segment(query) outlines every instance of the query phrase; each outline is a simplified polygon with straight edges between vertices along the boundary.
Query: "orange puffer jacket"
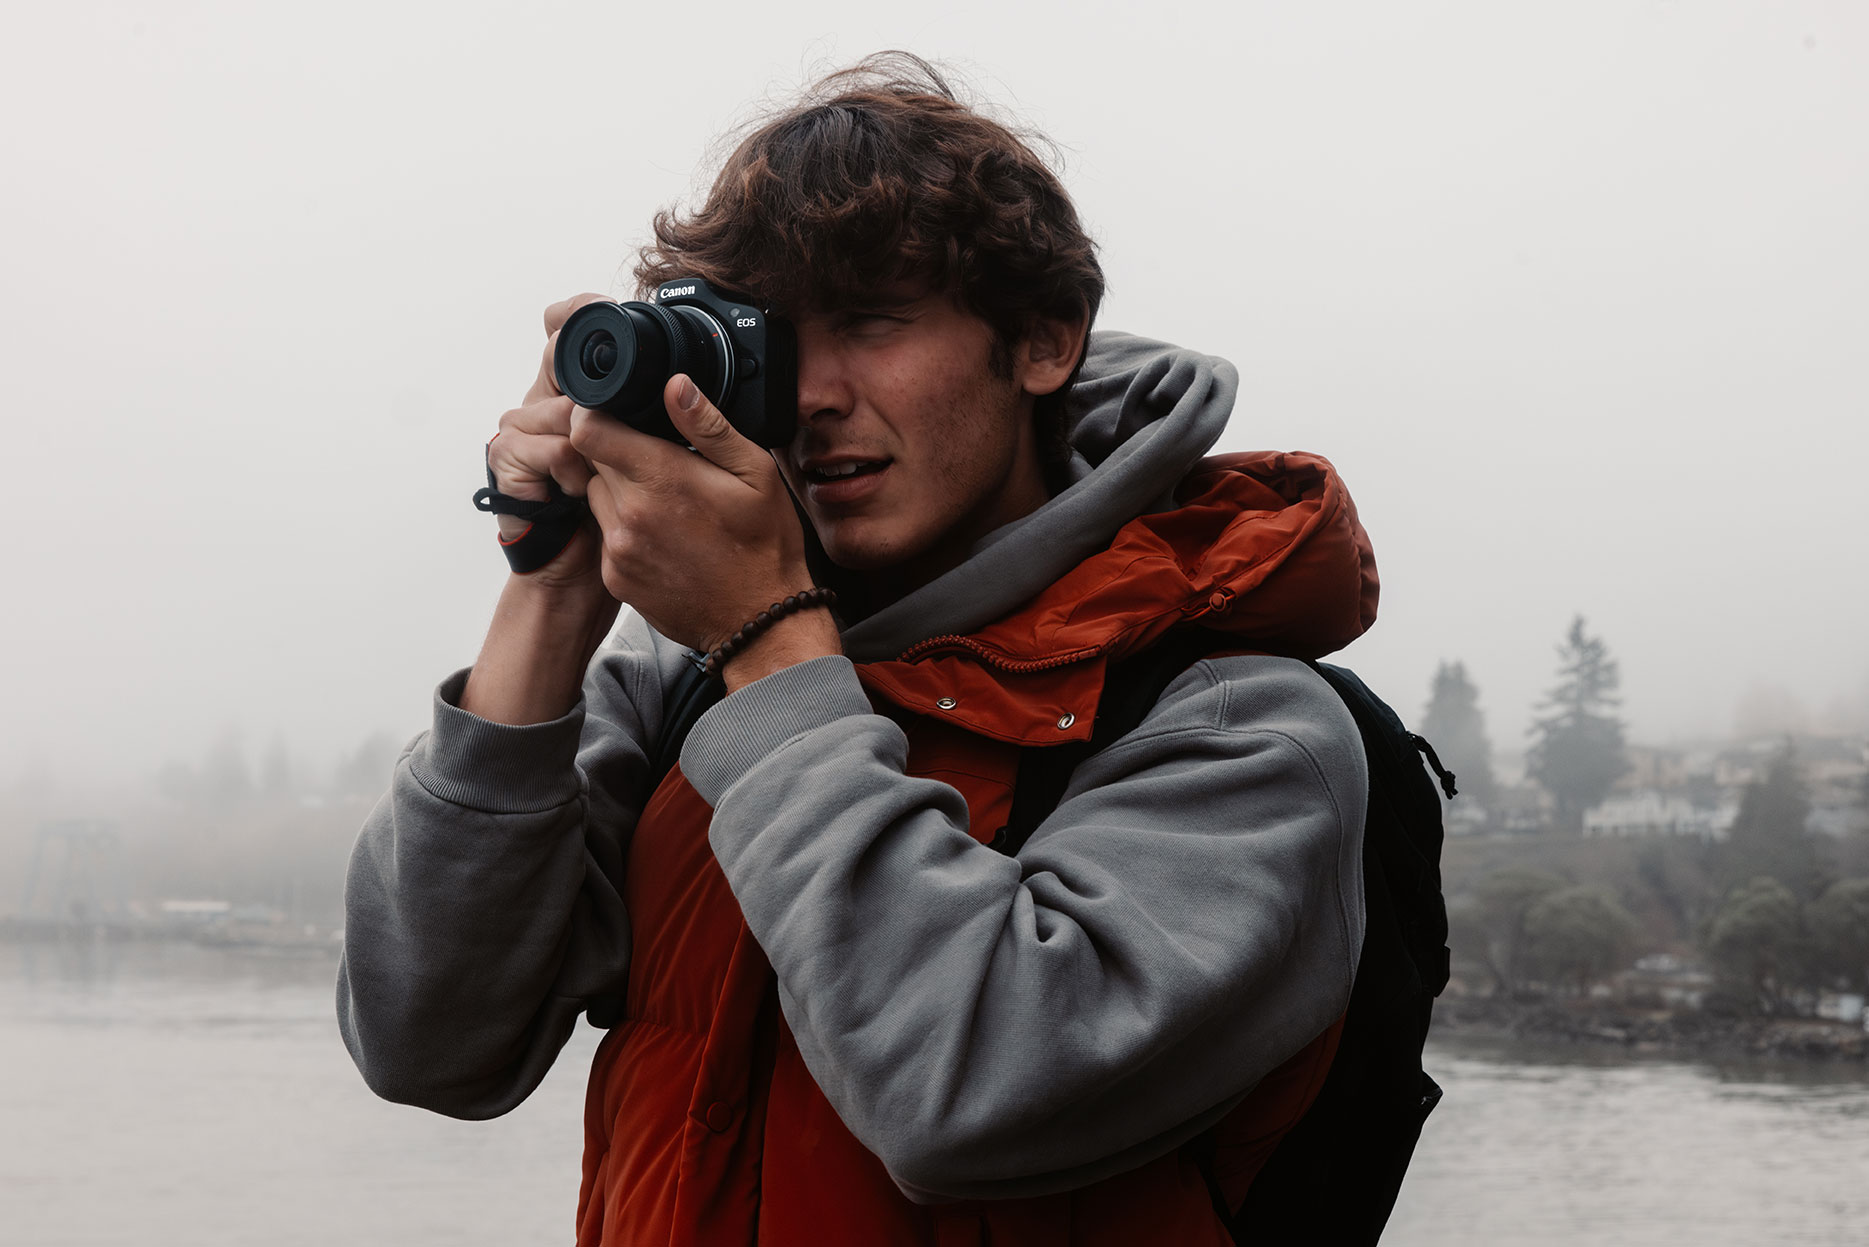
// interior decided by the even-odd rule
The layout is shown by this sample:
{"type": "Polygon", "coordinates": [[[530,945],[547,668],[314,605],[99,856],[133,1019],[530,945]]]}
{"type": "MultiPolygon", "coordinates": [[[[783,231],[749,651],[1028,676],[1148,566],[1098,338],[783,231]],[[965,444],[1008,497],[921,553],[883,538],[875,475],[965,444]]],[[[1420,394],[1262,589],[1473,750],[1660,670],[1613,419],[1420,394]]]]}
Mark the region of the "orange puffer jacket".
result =
{"type": "MultiPolygon", "coordinates": [[[[638,821],[621,874],[632,942],[624,1018],[603,1042],[590,1078],[578,1243],[731,1247],[771,1244],[1227,1244],[1201,1169],[1185,1148],[1074,1190],[1025,1198],[919,1203],[904,1195],[878,1158],[855,1138],[817,1084],[782,1013],[772,967],[744,917],[707,837],[713,810],[678,768],[657,790],[638,821]]],[[[873,708],[899,725],[909,740],[908,772],[952,785],[965,798],[969,834],[983,843],[1006,822],[1019,747],[1087,737],[1107,662],[1143,648],[1182,622],[1234,632],[1245,650],[1304,657],[1325,654],[1359,635],[1374,618],[1375,566],[1353,507],[1327,463],[1310,455],[1264,454],[1210,459],[1186,482],[1179,509],[1134,520],[1111,543],[1014,614],[970,635],[933,638],[894,660],[857,665],[873,708]]],[[[1218,1169],[1235,1196],[1314,1095],[1336,1046],[1333,1025],[1264,1077],[1215,1131],[1218,1169]]]]}

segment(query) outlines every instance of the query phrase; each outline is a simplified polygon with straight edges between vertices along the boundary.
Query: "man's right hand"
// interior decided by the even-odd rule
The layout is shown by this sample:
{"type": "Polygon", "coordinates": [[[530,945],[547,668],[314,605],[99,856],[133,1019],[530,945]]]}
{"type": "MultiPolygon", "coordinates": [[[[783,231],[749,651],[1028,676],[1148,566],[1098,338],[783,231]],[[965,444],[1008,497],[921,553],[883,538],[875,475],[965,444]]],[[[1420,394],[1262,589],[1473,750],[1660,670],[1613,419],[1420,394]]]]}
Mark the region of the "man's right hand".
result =
{"type": "MultiPolygon", "coordinates": [[[[573,402],[558,389],[553,363],[558,332],[576,309],[606,297],[586,292],[548,306],[543,315],[547,338],[539,370],[521,405],[501,415],[498,432],[487,448],[487,462],[498,492],[519,499],[545,501],[550,498],[549,482],[554,482],[569,496],[584,497],[593,472],[569,442],[573,402]]],[[[602,589],[598,557],[600,542],[592,525],[586,524],[554,560],[526,577],[540,588],[602,589]]],[[[530,521],[514,515],[498,515],[501,537],[513,540],[526,530],[530,521]]]]}
{"type": "MultiPolygon", "coordinates": [[[[563,715],[577,702],[586,666],[615,622],[620,605],[603,583],[600,559],[601,541],[594,521],[588,521],[554,560],[530,574],[509,576],[483,647],[460,696],[459,708],[496,722],[515,725],[542,723],[563,715]]],[[[552,361],[558,332],[575,309],[604,297],[583,293],[545,309],[546,342],[539,373],[521,406],[502,415],[499,433],[488,446],[487,459],[496,491],[517,498],[547,501],[553,480],[567,494],[584,497],[593,471],[569,442],[573,404],[557,387],[552,361]]],[[[524,531],[526,520],[500,515],[501,534],[510,537],[524,531]]]]}

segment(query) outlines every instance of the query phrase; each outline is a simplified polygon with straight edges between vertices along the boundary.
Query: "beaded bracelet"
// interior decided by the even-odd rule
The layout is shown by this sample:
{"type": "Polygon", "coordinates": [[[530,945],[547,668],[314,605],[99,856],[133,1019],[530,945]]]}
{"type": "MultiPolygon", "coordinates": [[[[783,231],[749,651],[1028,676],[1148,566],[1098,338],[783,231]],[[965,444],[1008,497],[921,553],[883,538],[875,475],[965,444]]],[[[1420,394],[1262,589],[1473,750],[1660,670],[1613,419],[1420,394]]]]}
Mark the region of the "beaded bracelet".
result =
{"type": "Polygon", "coordinates": [[[791,595],[760,612],[706,656],[703,667],[704,672],[709,675],[718,674],[725,662],[778,620],[802,610],[819,606],[830,607],[836,600],[835,591],[824,587],[813,587],[797,594],[791,595]]]}

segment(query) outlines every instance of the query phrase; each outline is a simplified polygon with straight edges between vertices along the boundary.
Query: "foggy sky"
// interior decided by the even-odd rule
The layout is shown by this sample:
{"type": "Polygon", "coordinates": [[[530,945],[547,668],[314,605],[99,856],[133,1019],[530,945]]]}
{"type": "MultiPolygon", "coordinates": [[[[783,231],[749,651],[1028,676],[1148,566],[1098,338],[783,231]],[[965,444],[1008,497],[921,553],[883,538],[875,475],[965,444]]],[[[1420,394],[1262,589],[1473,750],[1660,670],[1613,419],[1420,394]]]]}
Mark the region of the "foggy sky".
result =
{"type": "Polygon", "coordinates": [[[1340,466],[1373,537],[1384,584],[1379,624],[1343,656],[1406,714],[1418,714],[1437,659],[1466,661],[1499,745],[1517,746],[1570,615],[1582,611],[1622,662],[1626,712],[1638,740],[1720,734],[1748,689],[1777,684],[1812,707],[1869,704],[1863,549],[1869,269],[1869,15],[1850,3],[1292,6],[1024,9],[1002,3],[646,5],[400,5],[76,4],[12,15],[0,47],[0,383],[6,414],[9,591],[0,618],[0,785],[31,774],[111,780],[191,757],[230,727],[323,760],[381,728],[405,735],[425,725],[433,684],[472,659],[505,574],[488,519],[470,508],[485,441],[537,368],[542,306],[580,289],[626,294],[626,262],[657,206],[694,194],[711,139],[763,99],[883,46],[953,61],[984,94],[1063,145],[1066,180],[1101,247],[1112,290],[1100,322],[1232,358],[1243,372],[1240,404],[1221,448],[1313,449],[1340,466]]]}

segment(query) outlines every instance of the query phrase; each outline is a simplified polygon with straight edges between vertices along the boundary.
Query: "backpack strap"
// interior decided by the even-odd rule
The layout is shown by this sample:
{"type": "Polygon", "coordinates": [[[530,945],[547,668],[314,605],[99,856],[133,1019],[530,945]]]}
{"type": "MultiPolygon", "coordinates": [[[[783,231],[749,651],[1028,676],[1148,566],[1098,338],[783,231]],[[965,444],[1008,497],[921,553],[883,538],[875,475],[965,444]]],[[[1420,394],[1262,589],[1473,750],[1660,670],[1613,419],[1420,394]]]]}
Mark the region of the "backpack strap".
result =
{"type": "Polygon", "coordinates": [[[686,738],[701,715],[725,696],[724,680],[718,673],[709,675],[704,666],[705,656],[691,652],[676,679],[664,690],[664,716],[661,731],[653,747],[650,759],[651,765],[645,796],[653,793],[677,762],[686,738]]]}
{"type": "MultiPolygon", "coordinates": [[[[665,713],[660,734],[649,750],[650,768],[643,793],[645,805],[678,761],[682,745],[698,718],[725,695],[724,683],[719,676],[707,674],[702,666],[703,656],[691,652],[678,675],[663,692],[665,713]]],[[[607,1030],[619,1024],[625,1016],[625,1000],[619,992],[594,995],[586,1004],[585,1015],[590,1025],[607,1030]]]]}
{"type": "Polygon", "coordinates": [[[1240,649],[1240,639],[1204,629],[1182,629],[1170,633],[1155,645],[1111,665],[1106,675],[1090,739],[1058,745],[1025,747],[1021,752],[1008,824],[991,839],[990,845],[1008,856],[1016,855],[1040,824],[1059,804],[1074,771],[1081,763],[1137,728],[1171,683],[1196,662],[1218,652],[1240,649]]]}

